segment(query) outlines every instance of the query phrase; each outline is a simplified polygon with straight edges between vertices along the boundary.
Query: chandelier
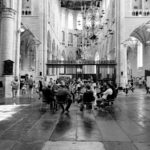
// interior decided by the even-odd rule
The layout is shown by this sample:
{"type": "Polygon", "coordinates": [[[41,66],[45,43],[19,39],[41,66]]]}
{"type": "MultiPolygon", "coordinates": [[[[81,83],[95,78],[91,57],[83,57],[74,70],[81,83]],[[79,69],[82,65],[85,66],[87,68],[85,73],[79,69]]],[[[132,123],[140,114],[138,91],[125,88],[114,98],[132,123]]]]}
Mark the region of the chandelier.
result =
{"type": "MultiPolygon", "coordinates": [[[[101,32],[103,28],[102,19],[105,13],[104,14],[104,10],[102,10],[102,0],[92,0],[90,4],[91,5],[85,5],[85,4],[81,6],[82,22],[82,30],[77,30],[76,28],[76,34],[75,34],[78,38],[82,39],[81,45],[79,46],[78,47],[76,52],[77,52],[78,59],[85,59],[90,55],[88,51],[88,47],[92,44],[94,45],[97,44],[98,36],[101,32]]],[[[80,20],[78,23],[81,24],[80,20]]]]}
{"type": "Polygon", "coordinates": [[[101,5],[102,1],[98,0],[92,0],[91,3],[91,4],[88,8],[86,5],[82,6],[81,7],[81,11],[83,19],[83,33],[84,37],[93,41],[97,40],[98,39],[98,35],[99,33],[103,28],[103,26],[101,22],[102,19],[104,14],[104,10],[102,10],[101,5]]]}

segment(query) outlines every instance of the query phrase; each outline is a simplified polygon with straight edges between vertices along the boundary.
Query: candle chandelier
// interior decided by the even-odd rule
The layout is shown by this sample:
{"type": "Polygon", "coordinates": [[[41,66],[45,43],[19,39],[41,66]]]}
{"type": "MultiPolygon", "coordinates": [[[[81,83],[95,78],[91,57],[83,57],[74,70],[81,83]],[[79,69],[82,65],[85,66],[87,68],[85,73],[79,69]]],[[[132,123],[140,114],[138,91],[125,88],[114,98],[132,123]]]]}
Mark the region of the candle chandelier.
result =
{"type": "Polygon", "coordinates": [[[98,43],[97,41],[99,37],[100,34],[104,32],[102,30],[104,27],[104,25],[102,20],[104,16],[105,13],[103,9],[102,8],[102,0],[91,0],[90,5],[81,1],[81,14],[82,18],[79,22],[78,20],[78,25],[82,26],[82,29],[75,29],[75,31],[76,31],[74,35],[79,39],[78,42],[78,44],[76,52],[76,59],[79,60],[84,60],[89,58],[91,54],[89,52],[89,46],[93,46],[97,44],[98,43]],[[82,23],[81,21],[82,19],[82,23]]]}
{"type": "Polygon", "coordinates": [[[103,28],[102,19],[104,14],[104,10],[102,10],[102,1],[100,0],[92,0],[91,3],[92,4],[88,7],[85,5],[81,6],[81,10],[83,21],[83,28],[82,32],[83,32],[82,36],[86,39],[88,40],[95,41],[98,39],[98,35],[103,28]]]}
{"type": "Polygon", "coordinates": [[[92,0],[90,4],[91,5],[87,5],[82,2],[81,8],[82,20],[82,24],[79,20],[78,24],[82,25],[82,30],[76,30],[77,35],[76,33],[75,35],[80,39],[81,39],[81,43],[80,46],[79,44],[76,52],[77,54],[77,59],[81,60],[89,57],[88,47],[92,45],[90,44],[97,44],[98,37],[101,32],[102,32],[103,26],[102,19],[104,15],[105,14],[103,9],[102,8],[102,0],[92,0]]]}

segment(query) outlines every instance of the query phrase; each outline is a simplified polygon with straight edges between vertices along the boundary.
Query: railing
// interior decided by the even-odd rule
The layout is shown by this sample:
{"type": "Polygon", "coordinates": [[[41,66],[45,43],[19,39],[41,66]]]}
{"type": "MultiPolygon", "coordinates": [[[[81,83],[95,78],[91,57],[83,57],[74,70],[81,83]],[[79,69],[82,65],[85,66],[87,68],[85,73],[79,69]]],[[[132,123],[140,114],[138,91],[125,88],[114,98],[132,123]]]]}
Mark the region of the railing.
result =
{"type": "Polygon", "coordinates": [[[98,61],[88,60],[74,60],[68,61],[54,60],[49,60],[47,64],[47,65],[56,64],[71,64],[69,65],[73,64],[77,65],[78,64],[86,64],[84,65],[88,64],[86,65],[90,64],[88,65],[92,64],[90,65],[103,64],[109,64],[107,65],[111,64],[116,65],[116,61],[114,60],[102,60],[98,61]]]}
{"type": "Polygon", "coordinates": [[[150,16],[150,10],[148,9],[143,10],[145,9],[133,9],[132,12],[132,16],[150,16]]]}

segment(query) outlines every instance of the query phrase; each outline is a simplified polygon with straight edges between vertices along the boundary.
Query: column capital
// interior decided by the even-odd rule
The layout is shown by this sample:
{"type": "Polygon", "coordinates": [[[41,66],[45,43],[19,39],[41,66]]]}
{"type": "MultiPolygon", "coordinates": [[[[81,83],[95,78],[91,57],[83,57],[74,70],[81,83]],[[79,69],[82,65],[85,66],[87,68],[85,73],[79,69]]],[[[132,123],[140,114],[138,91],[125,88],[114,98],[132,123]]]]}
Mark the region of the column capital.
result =
{"type": "Polygon", "coordinates": [[[1,18],[10,18],[14,19],[16,12],[14,9],[10,8],[2,8],[1,13],[1,18]]]}

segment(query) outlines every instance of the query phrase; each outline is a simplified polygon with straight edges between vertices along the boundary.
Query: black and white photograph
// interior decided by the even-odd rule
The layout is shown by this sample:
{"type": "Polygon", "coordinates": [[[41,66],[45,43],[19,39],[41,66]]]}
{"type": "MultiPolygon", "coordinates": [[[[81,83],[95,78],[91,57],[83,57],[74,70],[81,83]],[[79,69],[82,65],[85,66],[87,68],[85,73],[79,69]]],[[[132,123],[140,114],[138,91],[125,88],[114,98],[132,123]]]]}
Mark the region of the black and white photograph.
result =
{"type": "Polygon", "coordinates": [[[0,0],[0,150],[150,150],[150,0],[0,0]]]}

